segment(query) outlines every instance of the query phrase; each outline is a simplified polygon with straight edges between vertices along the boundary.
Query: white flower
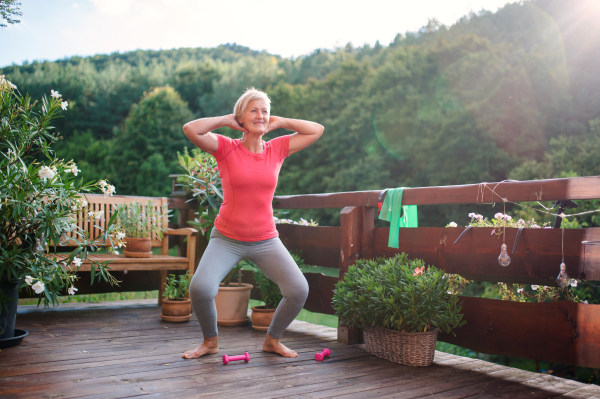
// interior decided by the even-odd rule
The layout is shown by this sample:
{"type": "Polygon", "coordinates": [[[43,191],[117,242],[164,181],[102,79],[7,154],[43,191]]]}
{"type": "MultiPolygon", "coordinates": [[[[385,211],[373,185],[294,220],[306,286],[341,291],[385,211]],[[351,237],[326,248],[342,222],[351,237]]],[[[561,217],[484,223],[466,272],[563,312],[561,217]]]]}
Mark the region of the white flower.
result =
{"type": "Polygon", "coordinates": [[[504,216],[505,220],[508,220],[506,221],[512,220],[512,217],[506,214],[504,216]]]}
{"type": "Polygon", "coordinates": [[[577,287],[578,281],[574,279],[570,281],[572,282],[570,283],[572,287],[577,287]]]}
{"type": "Polygon", "coordinates": [[[41,281],[37,281],[32,287],[36,294],[39,294],[44,292],[45,286],[41,281]]]}
{"type": "Polygon", "coordinates": [[[102,180],[97,183],[101,186],[100,187],[104,188],[104,187],[109,184],[104,180],[102,180]]]}
{"type": "Polygon", "coordinates": [[[539,286],[537,285],[532,285],[531,288],[533,288],[531,289],[535,291],[538,290],[539,286]]]}
{"type": "Polygon", "coordinates": [[[116,236],[117,240],[121,240],[126,237],[126,234],[122,232],[118,232],[116,236]]]}
{"type": "Polygon", "coordinates": [[[516,291],[520,294],[522,294],[524,290],[523,288],[520,288],[516,291]]]}
{"type": "Polygon", "coordinates": [[[494,217],[494,218],[498,220],[502,220],[504,218],[504,214],[500,213],[496,213],[494,217]]]}
{"type": "Polygon", "coordinates": [[[38,174],[40,178],[44,179],[45,182],[47,179],[51,179],[55,176],[55,172],[49,167],[48,166],[44,166],[39,170],[38,174]]]}
{"type": "Polygon", "coordinates": [[[104,213],[101,209],[100,212],[99,210],[95,216],[95,219],[100,219],[104,213]]]}
{"type": "Polygon", "coordinates": [[[33,278],[31,276],[27,275],[25,278],[26,285],[27,284],[31,286],[33,282],[33,278]]]}
{"type": "Polygon", "coordinates": [[[113,185],[107,185],[105,189],[103,188],[104,197],[111,196],[117,191],[113,185]]]}
{"type": "Polygon", "coordinates": [[[581,303],[585,304],[588,304],[588,301],[586,300],[581,303]]]}
{"type": "Polygon", "coordinates": [[[450,222],[448,225],[448,227],[457,227],[457,223],[453,222],[450,222]]]}
{"type": "Polygon", "coordinates": [[[80,266],[82,261],[79,257],[75,257],[73,260],[73,264],[77,267],[79,267],[80,266]]]}
{"type": "Polygon", "coordinates": [[[478,213],[475,217],[475,219],[482,220],[483,218],[483,216],[479,214],[478,213]]]}
{"type": "Polygon", "coordinates": [[[471,218],[475,218],[476,216],[476,214],[474,213],[470,213],[467,215],[471,218]]]}
{"type": "Polygon", "coordinates": [[[67,110],[68,103],[67,101],[63,101],[62,103],[61,101],[61,106],[62,110],[67,110]]]}
{"type": "Polygon", "coordinates": [[[116,250],[113,252],[117,255],[119,255],[119,252],[116,250]]]}
{"type": "Polygon", "coordinates": [[[517,223],[519,225],[524,225],[525,223],[526,222],[522,219],[519,219],[517,223]]]}
{"type": "Polygon", "coordinates": [[[60,98],[62,95],[58,92],[54,90],[51,90],[51,97],[56,98],[60,98]]]}
{"type": "Polygon", "coordinates": [[[548,290],[550,288],[548,286],[544,286],[543,288],[544,290],[548,290]]]}
{"type": "Polygon", "coordinates": [[[309,225],[308,221],[304,220],[306,219],[300,218],[300,224],[304,226],[308,226],[309,225]]]}
{"type": "Polygon", "coordinates": [[[452,295],[452,291],[448,290],[447,293],[448,295],[452,295]]]}
{"type": "Polygon", "coordinates": [[[79,290],[73,286],[71,286],[68,290],[68,294],[71,295],[75,295],[75,292],[79,290]]]}

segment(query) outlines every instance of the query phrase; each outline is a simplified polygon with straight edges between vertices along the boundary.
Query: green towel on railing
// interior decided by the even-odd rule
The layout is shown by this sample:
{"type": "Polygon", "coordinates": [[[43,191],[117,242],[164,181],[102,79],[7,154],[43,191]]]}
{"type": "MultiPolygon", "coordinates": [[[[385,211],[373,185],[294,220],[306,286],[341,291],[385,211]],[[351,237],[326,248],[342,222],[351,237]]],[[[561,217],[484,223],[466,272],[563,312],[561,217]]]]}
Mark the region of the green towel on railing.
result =
{"type": "Polygon", "coordinates": [[[404,187],[401,188],[387,189],[381,211],[379,215],[379,219],[389,221],[390,223],[390,229],[388,243],[388,247],[399,248],[399,228],[406,227],[418,227],[417,205],[402,206],[402,198],[404,187]]]}

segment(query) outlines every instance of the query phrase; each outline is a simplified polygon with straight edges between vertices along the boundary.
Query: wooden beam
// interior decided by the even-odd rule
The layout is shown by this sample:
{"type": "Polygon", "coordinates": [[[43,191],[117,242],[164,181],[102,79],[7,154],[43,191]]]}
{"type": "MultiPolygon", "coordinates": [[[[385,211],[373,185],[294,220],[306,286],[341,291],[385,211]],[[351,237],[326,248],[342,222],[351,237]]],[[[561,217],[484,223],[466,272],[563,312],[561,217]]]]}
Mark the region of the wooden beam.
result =
{"type": "Polygon", "coordinates": [[[341,228],[338,226],[333,227],[327,226],[319,226],[315,227],[285,224],[276,225],[280,238],[289,251],[301,250],[303,258],[306,264],[310,265],[330,267],[338,268],[341,234],[341,228]]]}
{"type": "MultiPolygon", "coordinates": [[[[312,312],[332,315],[335,313],[332,306],[332,302],[333,292],[335,285],[339,279],[336,277],[327,276],[320,273],[305,273],[304,275],[309,285],[309,294],[304,306],[304,309],[312,312]]],[[[254,272],[249,270],[242,270],[242,282],[254,285],[251,294],[251,299],[261,300],[260,291],[254,278],[254,272]]]]}
{"type": "MultiPolygon", "coordinates": [[[[403,191],[403,205],[431,205],[481,203],[501,202],[504,197],[513,202],[522,202],[542,200],[549,201],[565,199],[579,200],[600,199],[600,177],[596,176],[585,177],[524,181],[447,186],[408,188],[403,191]]],[[[358,206],[375,207],[381,190],[367,191],[279,196],[274,197],[274,208],[283,209],[340,208],[348,206],[358,206]]]]}
{"type": "MultiPolygon", "coordinates": [[[[493,228],[473,228],[466,233],[457,244],[452,245],[465,228],[444,228],[425,227],[421,228],[401,228],[399,232],[399,249],[387,247],[389,228],[374,228],[374,256],[390,257],[405,251],[412,258],[418,258],[449,273],[459,274],[469,279],[484,281],[528,284],[555,285],[555,279],[559,272],[559,266],[562,260],[562,229],[524,229],[521,234],[514,254],[512,251],[517,230],[513,228],[506,229],[506,242],[511,260],[510,266],[502,267],[497,261],[503,239],[491,234],[493,228]]],[[[584,245],[582,241],[600,241],[600,228],[588,228],[584,229],[564,229],[564,259],[569,276],[576,279],[591,280],[600,280],[600,246],[584,245]]]]}
{"type": "MultiPolygon", "coordinates": [[[[364,211],[359,207],[345,207],[341,212],[340,216],[341,232],[341,237],[339,261],[339,279],[343,280],[350,266],[358,259],[362,256],[363,250],[362,246],[364,225],[364,211]]],[[[362,330],[355,328],[351,328],[347,325],[340,325],[338,328],[338,341],[344,344],[355,344],[363,342],[362,330]]]]}
{"type": "Polygon", "coordinates": [[[456,335],[440,333],[439,340],[487,354],[505,355],[594,368],[600,368],[600,342],[597,334],[600,329],[600,305],[589,305],[564,301],[549,303],[525,303],[470,297],[461,297],[464,318],[467,322],[463,327],[453,330],[456,335]]]}

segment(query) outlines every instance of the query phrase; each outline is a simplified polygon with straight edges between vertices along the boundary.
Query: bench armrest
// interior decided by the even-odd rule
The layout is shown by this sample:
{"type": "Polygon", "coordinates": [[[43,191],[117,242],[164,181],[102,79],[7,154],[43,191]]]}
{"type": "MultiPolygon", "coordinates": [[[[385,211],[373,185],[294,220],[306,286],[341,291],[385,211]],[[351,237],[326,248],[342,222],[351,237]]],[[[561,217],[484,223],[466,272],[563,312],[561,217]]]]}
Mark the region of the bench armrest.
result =
{"type": "Polygon", "coordinates": [[[169,235],[181,235],[188,236],[197,235],[199,231],[193,228],[183,228],[175,229],[167,228],[167,230],[166,234],[169,235]]]}

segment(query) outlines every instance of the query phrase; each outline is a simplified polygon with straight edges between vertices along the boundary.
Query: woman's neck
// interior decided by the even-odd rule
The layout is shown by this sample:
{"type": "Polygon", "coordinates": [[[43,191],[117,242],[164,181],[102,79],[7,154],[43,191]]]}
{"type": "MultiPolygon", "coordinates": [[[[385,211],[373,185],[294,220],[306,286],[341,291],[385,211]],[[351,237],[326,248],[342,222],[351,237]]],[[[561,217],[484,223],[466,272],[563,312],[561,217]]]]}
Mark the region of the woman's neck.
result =
{"type": "Polygon", "coordinates": [[[261,134],[255,134],[247,133],[249,134],[244,134],[244,136],[241,140],[242,145],[251,152],[256,154],[263,153],[264,147],[261,134]]]}

